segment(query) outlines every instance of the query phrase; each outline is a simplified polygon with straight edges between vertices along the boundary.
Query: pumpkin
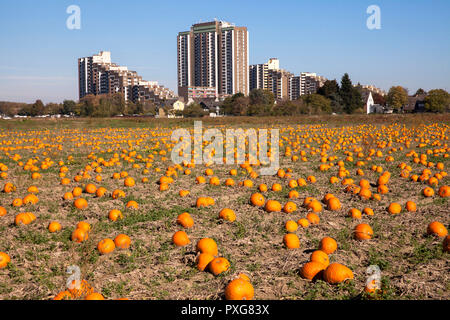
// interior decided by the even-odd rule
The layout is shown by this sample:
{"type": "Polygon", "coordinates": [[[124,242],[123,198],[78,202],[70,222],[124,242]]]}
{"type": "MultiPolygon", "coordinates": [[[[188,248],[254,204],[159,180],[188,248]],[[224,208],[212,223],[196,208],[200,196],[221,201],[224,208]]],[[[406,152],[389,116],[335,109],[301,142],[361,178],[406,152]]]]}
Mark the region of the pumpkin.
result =
{"type": "Polygon", "coordinates": [[[96,193],[97,189],[97,188],[94,184],[90,183],[85,186],[85,192],[91,194],[92,194],[96,193]]]}
{"type": "Polygon", "coordinates": [[[66,290],[64,291],[62,291],[57,294],[53,299],[54,300],[71,300],[73,298],[70,292],[66,290]]]}
{"type": "Polygon", "coordinates": [[[34,221],[36,218],[34,214],[30,212],[26,212],[24,213],[20,213],[16,215],[15,219],[15,223],[17,226],[22,225],[27,225],[34,221]]]}
{"type": "Polygon", "coordinates": [[[434,196],[435,193],[433,189],[429,187],[425,187],[427,188],[424,188],[422,192],[425,197],[430,197],[434,196]]]}
{"type": "Polygon", "coordinates": [[[373,216],[374,214],[374,213],[373,209],[372,209],[368,207],[367,207],[363,209],[363,213],[367,214],[365,215],[373,216]]]}
{"type": "Polygon", "coordinates": [[[0,252],[0,269],[6,268],[8,264],[9,264],[11,260],[8,254],[4,253],[5,252],[0,252]]]}
{"type": "Polygon", "coordinates": [[[82,221],[77,224],[77,229],[80,229],[86,231],[84,232],[88,232],[92,229],[91,228],[90,224],[84,221],[82,221]]]}
{"type": "Polygon", "coordinates": [[[107,191],[107,189],[103,187],[99,187],[96,191],[95,193],[97,198],[98,196],[99,198],[105,195],[107,191]]]}
{"type": "Polygon", "coordinates": [[[353,272],[347,267],[341,264],[337,263],[332,263],[325,269],[323,273],[323,280],[331,284],[335,284],[340,283],[346,280],[355,278],[354,277],[353,272]]]}
{"type": "Polygon", "coordinates": [[[251,204],[255,206],[261,207],[264,206],[265,203],[265,199],[263,195],[259,193],[253,193],[250,199],[251,204]]]}
{"type": "Polygon", "coordinates": [[[54,233],[60,231],[61,231],[62,227],[60,223],[55,221],[54,221],[50,223],[48,227],[49,232],[54,233]]]}
{"type": "Polygon", "coordinates": [[[311,254],[310,259],[310,261],[313,262],[318,262],[324,265],[324,267],[327,267],[329,265],[330,261],[328,256],[324,251],[320,250],[316,250],[311,254]]]}
{"type": "Polygon", "coordinates": [[[4,216],[8,213],[7,212],[6,208],[5,208],[1,206],[0,207],[0,217],[3,216],[4,216]]]}
{"type": "Polygon", "coordinates": [[[185,197],[185,196],[189,195],[190,192],[187,190],[181,190],[180,189],[179,194],[181,197],[185,197]]]}
{"type": "Polygon", "coordinates": [[[450,186],[445,185],[440,187],[438,193],[440,196],[441,197],[450,197],[450,186]]]}
{"type": "Polygon", "coordinates": [[[296,231],[298,229],[298,225],[295,221],[291,220],[288,220],[285,224],[285,228],[287,232],[291,232],[291,233],[296,231]]]}
{"type": "Polygon", "coordinates": [[[194,225],[194,221],[190,215],[189,213],[185,212],[179,215],[178,216],[176,221],[177,223],[185,228],[190,228],[194,225]]]}
{"type": "Polygon", "coordinates": [[[319,224],[320,220],[319,216],[316,214],[312,212],[308,213],[306,217],[308,221],[312,224],[319,224]]]}
{"type": "Polygon", "coordinates": [[[205,269],[212,260],[214,260],[214,256],[212,254],[206,253],[200,253],[197,258],[196,261],[197,265],[197,269],[200,271],[204,271],[205,269]]]}
{"type": "Polygon", "coordinates": [[[172,237],[172,242],[177,246],[184,246],[190,243],[190,241],[186,232],[182,231],[176,231],[172,237]]]}
{"type": "Polygon", "coordinates": [[[85,300],[105,300],[105,299],[102,294],[94,292],[90,294],[85,297],[85,300]]]}
{"type": "Polygon", "coordinates": [[[90,294],[94,291],[92,287],[86,280],[82,280],[78,282],[78,286],[76,280],[72,280],[72,281],[69,285],[68,291],[70,294],[72,299],[73,298],[80,298],[90,294]]]}
{"type": "Polygon", "coordinates": [[[275,182],[272,186],[271,190],[275,192],[281,191],[282,189],[282,188],[281,184],[276,183],[275,182]]]}
{"type": "Polygon", "coordinates": [[[321,278],[323,271],[324,269],[325,271],[326,266],[319,262],[313,261],[311,261],[304,264],[300,270],[300,274],[302,278],[310,280],[321,278]]]}
{"type": "Polygon", "coordinates": [[[398,214],[400,213],[402,209],[400,205],[401,204],[395,203],[391,203],[388,208],[388,212],[391,214],[398,214]]]}
{"type": "Polygon", "coordinates": [[[283,211],[286,213],[291,213],[296,211],[297,210],[297,206],[294,202],[288,201],[283,208],[283,211]]]}
{"type": "Polygon", "coordinates": [[[298,191],[294,190],[290,190],[292,191],[289,191],[288,195],[289,199],[291,199],[298,198],[299,196],[299,195],[298,191]]]}
{"type": "Polygon", "coordinates": [[[115,248],[115,244],[114,241],[108,238],[107,238],[100,241],[97,246],[98,251],[102,254],[107,254],[113,252],[115,248]]]}
{"type": "Polygon", "coordinates": [[[298,220],[297,223],[299,225],[303,227],[303,228],[307,228],[309,225],[309,220],[305,218],[302,218],[298,220]]]}
{"type": "Polygon", "coordinates": [[[218,250],[216,242],[213,239],[209,238],[203,238],[198,241],[196,246],[196,250],[201,252],[202,253],[208,253],[214,256],[217,256],[218,254],[218,250]]]}
{"type": "Polygon", "coordinates": [[[82,210],[87,208],[88,206],[88,202],[83,198],[79,198],[74,201],[74,205],[77,209],[82,210]]]}
{"type": "Polygon", "coordinates": [[[354,219],[361,219],[362,215],[361,211],[355,208],[351,208],[353,209],[350,209],[348,213],[350,217],[352,217],[354,219]]]}
{"type": "Polygon", "coordinates": [[[80,243],[88,239],[88,232],[85,231],[85,230],[77,228],[77,229],[74,230],[71,236],[72,241],[80,243]]]}
{"type": "Polygon", "coordinates": [[[336,241],[333,238],[329,237],[323,237],[325,238],[321,239],[319,246],[319,249],[323,251],[327,254],[330,254],[336,251],[338,246],[336,241]]]}
{"type": "Polygon", "coordinates": [[[219,258],[214,258],[208,265],[208,270],[216,276],[228,270],[230,266],[230,263],[226,258],[222,257],[217,257],[219,258]]]}
{"type": "Polygon", "coordinates": [[[443,243],[443,251],[446,252],[450,252],[450,235],[448,235],[444,238],[443,243]]]}
{"type": "Polygon", "coordinates": [[[119,219],[123,219],[123,215],[121,211],[116,209],[113,209],[109,211],[108,218],[112,221],[117,221],[119,219]]]}
{"type": "Polygon", "coordinates": [[[127,202],[126,207],[127,208],[139,209],[138,208],[139,206],[137,202],[133,200],[131,200],[127,202]]]}
{"type": "Polygon", "coordinates": [[[23,203],[22,199],[18,198],[17,198],[13,200],[12,205],[14,207],[19,207],[23,205],[23,203]]]}
{"type": "Polygon", "coordinates": [[[333,211],[337,211],[341,209],[341,203],[338,198],[334,197],[330,198],[329,198],[326,203],[327,203],[327,209],[333,211]]]}
{"type": "Polygon", "coordinates": [[[289,234],[284,235],[283,240],[284,245],[289,249],[295,249],[300,247],[300,241],[297,235],[292,233],[287,233],[289,234]]]}
{"type": "Polygon", "coordinates": [[[116,247],[120,249],[125,249],[129,248],[131,244],[131,240],[130,237],[124,234],[120,234],[116,236],[114,240],[115,247],[116,247]]]}
{"type": "Polygon", "coordinates": [[[430,234],[440,237],[444,237],[447,236],[448,232],[444,225],[441,223],[437,221],[434,221],[429,224],[427,228],[427,233],[430,234]]]}
{"type": "Polygon", "coordinates": [[[415,212],[417,211],[417,207],[416,204],[412,201],[407,201],[406,206],[405,206],[407,211],[410,212],[415,212]]]}
{"type": "Polygon", "coordinates": [[[219,218],[232,222],[236,220],[236,215],[234,211],[228,208],[225,208],[221,210],[219,214],[219,218]]]}
{"type": "Polygon", "coordinates": [[[354,232],[355,238],[359,240],[366,240],[371,239],[373,235],[373,231],[371,227],[368,224],[362,223],[360,224],[359,224],[355,227],[354,232]]]}
{"type": "Polygon", "coordinates": [[[315,199],[308,203],[307,208],[311,210],[316,213],[320,212],[322,211],[322,207],[321,203],[317,200],[315,200],[315,199]]]}
{"type": "Polygon", "coordinates": [[[278,201],[274,200],[268,200],[265,205],[265,210],[268,212],[280,212],[282,209],[281,205],[278,201]]]}
{"type": "Polygon", "coordinates": [[[243,279],[239,277],[239,278],[233,280],[229,282],[225,289],[225,299],[228,300],[252,300],[254,296],[254,289],[250,282],[243,279]]]}
{"type": "Polygon", "coordinates": [[[76,197],[80,196],[82,193],[82,188],[78,187],[75,187],[72,191],[73,196],[76,197]]]}

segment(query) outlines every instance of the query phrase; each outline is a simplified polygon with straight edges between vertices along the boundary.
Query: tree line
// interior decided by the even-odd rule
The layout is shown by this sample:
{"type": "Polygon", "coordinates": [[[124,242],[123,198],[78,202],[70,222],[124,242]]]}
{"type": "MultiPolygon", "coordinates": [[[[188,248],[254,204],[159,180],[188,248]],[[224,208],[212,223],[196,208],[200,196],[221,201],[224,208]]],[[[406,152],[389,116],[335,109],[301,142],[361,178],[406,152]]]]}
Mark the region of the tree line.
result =
{"type": "Polygon", "coordinates": [[[50,103],[44,104],[40,99],[31,104],[10,102],[0,102],[0,113],[11,117],[16,115],[25,116],[59,115],[68,115],[86,117],[110,117],[120,115],[155,115],[158,109],[152,102],[139,102],[125,101],[124,97],[122,93],[104,95],[87,95],[78,102],[71,100],[64,100],[63,103],[50,103]]]}

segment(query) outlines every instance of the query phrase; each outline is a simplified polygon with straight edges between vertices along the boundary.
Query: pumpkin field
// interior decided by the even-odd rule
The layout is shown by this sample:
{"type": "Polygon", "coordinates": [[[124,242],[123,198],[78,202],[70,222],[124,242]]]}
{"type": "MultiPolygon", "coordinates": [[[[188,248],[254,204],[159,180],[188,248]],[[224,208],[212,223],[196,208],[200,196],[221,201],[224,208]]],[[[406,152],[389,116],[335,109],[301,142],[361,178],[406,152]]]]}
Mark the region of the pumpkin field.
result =
{"type": "Polygon", "coordinates": [[[450,237],[447,230],[450,222],[450,120],[450,115],[380,115],[280,117],[243,117],[203,118],[203,128],[279,129],[279,167],[274,175],[260,175],[260,169],[265,163],[255,162],[216,164],[172,163],[171,153],[177,142],[171,139],[172,132],[179,127],[192,131],[194,121],[190,119],[157,119],[151,118],[2,120],[0,126],[0,299],[191,299],[195,300],[240,299],[289,300],[322,299],[450,299],[450,237]],[[73,277],[79,271],[79,282],[73,277]]]}

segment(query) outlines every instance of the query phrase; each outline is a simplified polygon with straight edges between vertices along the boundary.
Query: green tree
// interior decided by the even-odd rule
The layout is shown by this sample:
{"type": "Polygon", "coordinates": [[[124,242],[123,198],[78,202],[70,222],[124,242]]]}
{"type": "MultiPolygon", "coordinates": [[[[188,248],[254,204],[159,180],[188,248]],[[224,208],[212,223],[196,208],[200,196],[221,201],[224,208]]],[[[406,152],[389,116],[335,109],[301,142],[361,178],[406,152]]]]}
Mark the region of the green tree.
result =
{"type": "Polygon", "coordinates": [[[399,110],[400,108],[408,103],[408,96],[407,92],[403,87],[399,86],[395,86],[391,87],[387,95],[386,102],[387,102],[389,106],[396,110],[399,110]]]}
{"type": "Polygon", "coordinates": [[[186,117],[201,117],[205,115],[206,114],[200,104],[196,103],[192,103],[187,106],[186,106],[182,112],[183,116],[186,117]]]}
{"type": "Polygon", "coordinates": [[[62,113],[67,115],[73,113],[75,113],[76,104],[75,101],[71,100],[64,100],[63,102],[62,113]]]}
{"type": "Polygon", "coordinates": [[[239,93],[233,95],[233,96],[225,98],[225,99],[223,103],[223,112],[228,115],[238,115],[239,113],[240,115],[240,111],[236,114],[237,106],[236,108],[237,99],[245,97],[244,94],[243,94],[239,92],[239,93]]]}
{"type": "Polygon", "coordinates": [[[310,114],[331,113],[332,109],[331,108],[331,101],[323,96],[318,94],[310,94],[302,97],[303,102],[305,103],[309,111],[309,115],[310,114]]]}
{"type": "Polygon", "coordinates": [[[450,109],[450,94],[446,91],[442,89],[435,89],[429,91],[427,96],[425,98],[425,109],[431,112],[442,112],[449,111],[450,109]]]}
{"type": "Polygon", "coordinates": [[[270,108],[274,105],[274,101],[275,101],[273,93],[271,91],[262,89],[255,89],[250,92],[249,97],[250,101],[249,101],[251,105],[260,105],[269,106],[270,108]]]}
{"type": "Polygon", "coordinates": [[[341,80],[341,84],[339,92],[340,97],[342,101],[343,109],[346,113],[353,113],[357,109],[362,107],[362,100],[361,95],[358,89],[352,85],[349,75],[345,73],[341,80]]]}

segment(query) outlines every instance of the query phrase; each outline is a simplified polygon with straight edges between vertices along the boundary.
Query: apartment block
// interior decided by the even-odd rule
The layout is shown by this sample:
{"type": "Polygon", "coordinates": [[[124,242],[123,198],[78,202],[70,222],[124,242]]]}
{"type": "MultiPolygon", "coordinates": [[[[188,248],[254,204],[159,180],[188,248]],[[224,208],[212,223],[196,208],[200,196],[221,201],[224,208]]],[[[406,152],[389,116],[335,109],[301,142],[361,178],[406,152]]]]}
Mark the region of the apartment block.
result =
{"type": "Polygon", "coordinates": [[[180,32],[177,37],[177,65],[179,96],[181,87],[204,87],[215,88],[217,96],[225,96],[234,94],[240,92],[246,95],[249,93],[248,61],[249,57],[248,36],[247,27],[237,27],[230,23],[223,21],[214,21],[191,25],[190,31],[180,32]]]}
{"type": "Polygon", "coordinates": [[[276,100],[285,100],[289,99],[290,95],[290,80],[293,76],[293,74],[285,70],[281,69],[268,69],[268,89],[273,93],[276,100]]]}
{"type": "Polygon", "coordinates": [[[267,63],[261,64],[249,65],[249,73],[250,91],[254,89],[268,89],[268,70],[279,70],[279,60],[275,58],[271,58],[267,63]]]}
{"type": "Polygon", "coordinates": [[[122,93],[126,102],[129,100],[134,102],[141,101],[151,101],[155,103],[159,103],[166,99],[172,98],[175,96],[172,91],[159,85],[156,81],[145,81],[134,71],[128,70],[127,66],[120,66],[111,62],[111,53],[107,51],[101,51],[99,54],[88,57],[78,58],[79,90],[79,97],[80,99],[89,94],[97,95],[102,94],[107,94],[122,93]]]}

